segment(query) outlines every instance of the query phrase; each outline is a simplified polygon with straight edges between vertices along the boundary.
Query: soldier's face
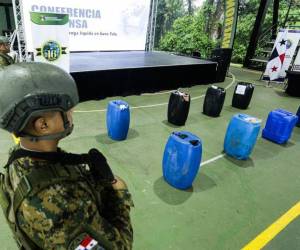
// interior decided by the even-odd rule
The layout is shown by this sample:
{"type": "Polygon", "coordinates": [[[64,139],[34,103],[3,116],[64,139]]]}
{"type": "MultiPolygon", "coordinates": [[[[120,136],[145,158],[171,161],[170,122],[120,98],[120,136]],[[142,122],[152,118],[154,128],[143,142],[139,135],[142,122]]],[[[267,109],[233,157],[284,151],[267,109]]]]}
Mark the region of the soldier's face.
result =
{"type": "Polygon", "coordinates": [[[10,45],[7,43],[0,43],[0,52],[3,53],[9,53],[10,51],[10,45]]]}
{"type": "MultiPolygon", "coordinates": [[[[52,134],[62,132],[65,130],[62,116],[60,112],[51,112],[51,115],[47,117],[46,116],[47,130],[47,134],[52,134]]],[[[71,127],[73,123],[72,114],[73,110],[70,110],[66,113],[67,117],[67,118],[70,124],[71,127]]]]}

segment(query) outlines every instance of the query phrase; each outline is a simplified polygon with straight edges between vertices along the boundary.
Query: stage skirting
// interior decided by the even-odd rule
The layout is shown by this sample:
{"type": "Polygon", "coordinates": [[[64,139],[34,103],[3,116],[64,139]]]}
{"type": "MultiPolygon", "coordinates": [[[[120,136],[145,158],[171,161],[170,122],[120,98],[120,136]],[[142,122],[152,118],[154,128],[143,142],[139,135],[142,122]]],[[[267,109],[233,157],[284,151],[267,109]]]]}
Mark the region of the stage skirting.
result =
{"type": "Polygon", "coordinates": [[[122,96],[172,89],[200,84],[207,84],[215,82],[216,76],[216,63],[196,58],[175,55],[168,53],[160,52],[130,51],[128,52],[97,52],[71,53],[71,73],[75,80],[78,88],[81,101],[96,99],[102,99],[111,96],[122,96]]]}

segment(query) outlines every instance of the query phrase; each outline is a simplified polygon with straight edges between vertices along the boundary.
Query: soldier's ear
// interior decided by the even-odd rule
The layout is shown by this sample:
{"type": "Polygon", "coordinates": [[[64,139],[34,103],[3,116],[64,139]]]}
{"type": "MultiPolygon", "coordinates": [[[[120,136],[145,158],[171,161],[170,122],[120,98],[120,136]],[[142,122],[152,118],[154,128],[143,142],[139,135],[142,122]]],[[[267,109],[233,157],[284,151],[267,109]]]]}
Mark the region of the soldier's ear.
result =
{"type": "Polygon", "coordinates": [[[40,117],[36,118],[33,122],[33,126],[34,132],[38,133],[39,134],[47,134],[47,133],[49,129],[49,127],[47,123],[47,119],[44,117],[40,117]]]}

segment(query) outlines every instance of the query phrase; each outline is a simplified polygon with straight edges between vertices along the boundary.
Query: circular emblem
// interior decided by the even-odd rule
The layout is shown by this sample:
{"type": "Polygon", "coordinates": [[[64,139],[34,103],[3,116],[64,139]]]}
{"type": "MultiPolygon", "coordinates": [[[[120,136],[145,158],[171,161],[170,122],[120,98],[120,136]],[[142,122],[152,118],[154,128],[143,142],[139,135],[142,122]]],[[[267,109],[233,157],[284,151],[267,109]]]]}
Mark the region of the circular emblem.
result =
{"type": "Polygon", "coordinates": [[[289,38],[286,42],[286,48],[289,49],[292,45],[291,39],[290,41],[289,38]]]}
{"type": "Polygon", "coordinates": [[[45,59],[49,61],[53,61],[57,60],[60,56],[62,52],[61,46],[55,41],[49,41],[45,43],[42,48],[42,54],[45,59]]]}

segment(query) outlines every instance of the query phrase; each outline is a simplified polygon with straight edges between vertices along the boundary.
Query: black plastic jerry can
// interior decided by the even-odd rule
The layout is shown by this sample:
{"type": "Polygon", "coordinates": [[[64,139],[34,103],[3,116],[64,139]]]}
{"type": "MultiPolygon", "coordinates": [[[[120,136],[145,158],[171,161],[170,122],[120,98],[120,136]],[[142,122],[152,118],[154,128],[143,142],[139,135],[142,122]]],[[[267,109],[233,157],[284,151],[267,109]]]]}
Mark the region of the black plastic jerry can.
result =
{"type": "Polygon", "coordinates": [[[207,89],[203,105],[203,113],[206,115],[213,117],[218,117],[220,114],[223,107],[224,102],[226,94],[226,90],[223,88],[215,86],[211,86],[207,89]]]}
{"type": "Polygon", "coordinates": [[[297,127],[300,127],[300,105],[296,114],[298,116],[298,120],[296,124],[297,127]]]}
{"type": "Polygon", "coordinates": [[[168,108],[168,122],[175,125],[180,126],[184,126],[188,116],[190,105],[190,95],[186,93],[181,92],[177,90],[176,91],[172,91],[169,99],[168,108]]]}
{"type": "Polygon", "coordinates": [[[236,86],[234,92],[232,100],[232,106],[241,109],[247,109],[250,103],[253,93],[254,89],[254,85],[250,83],[244,82],[239,82],[236,86]]]}

